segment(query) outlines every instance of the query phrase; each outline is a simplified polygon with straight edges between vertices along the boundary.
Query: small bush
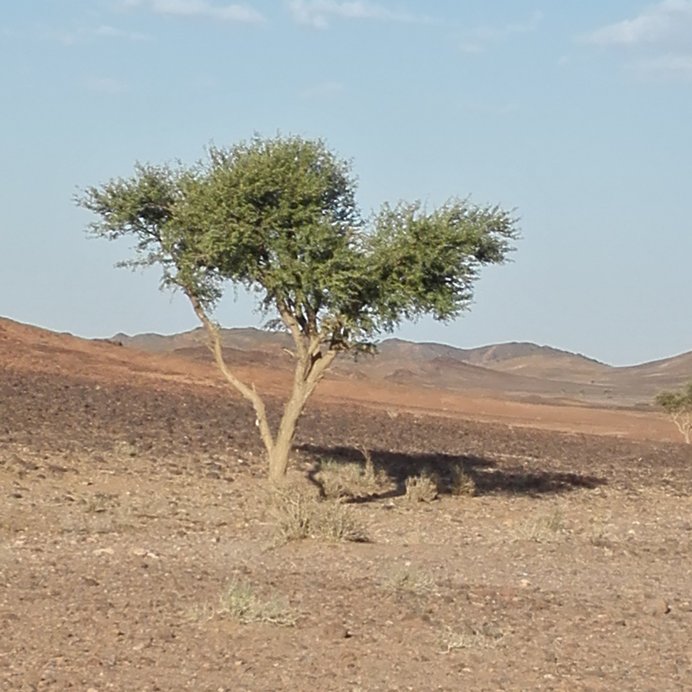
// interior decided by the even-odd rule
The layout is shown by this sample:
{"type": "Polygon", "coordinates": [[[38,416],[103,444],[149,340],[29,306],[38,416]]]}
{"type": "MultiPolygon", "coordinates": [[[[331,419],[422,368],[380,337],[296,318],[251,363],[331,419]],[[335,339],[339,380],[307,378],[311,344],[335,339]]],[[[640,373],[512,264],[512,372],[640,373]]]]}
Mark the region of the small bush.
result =
{"type": "Polygon", "coordinates": [[[309,537],[311,533],[314,513],[314,506],[317,501],[314,495],[305,490],[292,487],[284,489],[276,489],[273,498],[273,512],[278,533],[286,541],[298,540],[309,537]]]}
{"type": "Polygon", "coordinates": [[[353,515],[352,509],[333,500],[322,500],[307,489],[293,487],[276,491],[274,499],[274,513],[277,531],[282,540],[289,541],[307,538],[319,538],[336,541],[367,542],[367,535],[353,515]]]}
{"type": "Polygon", "coordinates": [[[474,479],[466,470],[463,464],[453,464],[449,470],[449,493],[456,496],[475,496],[477,489],[476,484],[474,479]]]}
{"type": "Polygon", "coordinates": [[[423,471],[420,475],[408,477],[405,482],[405,497],[411,502],[424,502],[428,503],[434,501],[439,496],[439,481],[436,475],[429,471],[423,471]]]}
{"type": "Polygon", "coordinates": [[[368,542],[366,532],[354,517],[351,509],[339,503],[327,501],[317,502],[316,510],[312,518],[312,532],[313,537],[336,541],[355,542],[368,542]]]}
{"type": "Polygon", "coordinates": [[[376,469],[369,450],[361,450],[365,460],[364,466],[355,462],[343,462],[327,459],[320,462],[316,478],[321,483],[326,497],[338,499],[346,497],[359,497],[372,495],[381,491],[387,484],[386,474],[380,470],[376,469]]]}
{"type": "Polygon", "coordinates": [[[368,493],[363,491],[364,478],[362,468],[356,463],[350,463],[328,460],[324,460],[320,465],[316,478],[321,484],[326,498],[335,499],[340,499],[368,493]]]}
{"type": "Polygon", "coordinates": [[[221,598],[219,614],[227,614],[242,624],[257,623],[267,623],[290,627],[296,625],[297,614],[290,608],[286,599],[274,597],[266,600],[258,596],[249,583],[233,580],[221,598]]]}

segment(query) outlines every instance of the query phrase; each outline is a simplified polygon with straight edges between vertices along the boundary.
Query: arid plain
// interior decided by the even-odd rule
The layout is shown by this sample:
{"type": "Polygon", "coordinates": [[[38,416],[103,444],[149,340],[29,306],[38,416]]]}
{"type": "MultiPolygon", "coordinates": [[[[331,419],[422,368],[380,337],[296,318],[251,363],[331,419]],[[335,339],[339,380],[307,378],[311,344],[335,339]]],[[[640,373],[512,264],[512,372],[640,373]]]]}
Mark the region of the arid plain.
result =
{"type": "MultiPolygon", "coordinates": [[[[196,332],[165,339],[152,335],[93,342],[0,319],[0,688],[6,690],[684,690],[692,688],[692,450],[650,402],[658,390],[682,384],[692,371],[692,354],[630,368],[613,368],[581,356],[521,343],[464,351],[442,346],[386,341],[378,358],[340,362],[310,403],[299,429],[292,475],[333,498],[320,503],[338,510],[346,542],[322,537],[286,541],[287,507],[269,496],[253,414],[220,380],[196,332]],[[408,481],[424,471],[441,480],[435,497],[411,498],[408,481]],[[452,468],[463,476],[464,487],[449,482],[452,468]]],[[[236,329],[225,335],[229,361],[268,398],[274,416],[289,379],[291,361],[280,336],[236,329]]]]}

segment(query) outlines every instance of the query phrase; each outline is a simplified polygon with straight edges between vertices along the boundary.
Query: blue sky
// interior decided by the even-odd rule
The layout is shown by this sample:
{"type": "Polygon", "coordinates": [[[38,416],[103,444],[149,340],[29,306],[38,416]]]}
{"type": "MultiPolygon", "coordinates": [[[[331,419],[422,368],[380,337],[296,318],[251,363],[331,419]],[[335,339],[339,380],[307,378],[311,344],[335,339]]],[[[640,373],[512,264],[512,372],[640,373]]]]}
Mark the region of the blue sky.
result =
{"type": "MultiPolygon", "coordinates": [[[[692,350],[692,275],[692,0],[635,1],[415,0],[257,0],[231,4],[224,0],[39,0],[5,4],[0,22],[2,109],[0,139],[0,315],[81,336],[109,336],[116,332],[176,332],[198,326],[185,300],[159,292],[156,270],[138,274],[112,268],[128,247],[85,238],[89,215],[71,201],[78,189],[132,172],[133,162],[196,161],[210,142],[223,146],[254,135],[296,134],[324,138],[332,149],[354,162],[362,207],[368,212],[388,200],[421,198],[431,206],[455,195],[517,209],[523,234],[512,264],[487,270],[478,285],[473,311],[448,326],[426,321],[402,327],[400,337],[470,346],[500,341],[527,340],[577,351],[613,364],[630,364],[692,350]]],[[[224,325],[260,324],[247,297],[223,302],[217,316],[224,325]]]]}

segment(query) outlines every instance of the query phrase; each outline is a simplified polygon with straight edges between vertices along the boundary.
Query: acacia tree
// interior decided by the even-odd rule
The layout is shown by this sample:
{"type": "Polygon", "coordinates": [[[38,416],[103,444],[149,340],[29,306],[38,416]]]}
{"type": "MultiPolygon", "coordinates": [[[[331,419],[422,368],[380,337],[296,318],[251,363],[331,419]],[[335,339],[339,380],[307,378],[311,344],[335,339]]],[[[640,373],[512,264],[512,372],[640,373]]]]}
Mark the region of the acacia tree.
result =
{"type": "Polygon", "coordinates": [[[469,307],[482,265],[504,263],[518,232],[512,214],[496,206],[479,207],[457,197],[429,212],[419,201],[385,205],[365,221],[355,202],[356,185],[349,162],[340,159],[321,142],[293,136],[251,140],[226,148],[211,148],[206,158],[194,166],[137,164],[133,175],[83,190],[76,202],[97,216],[89,228],[91,234],[111,240],[129,236],[135,241],[133,258],[120,264],[126,266],[158,265],[162,271],[162,286],[179,289],[186,295],[206,331],[210,347],[220,371],[231,386],[252,404],[268,460],[270,480],[278,483],[284,478],[298,421],[308,399],[338,354],[372,348],[377,336],[390,332],[404,320],[429,315],[438,320],[449,321],[469,307]],[[277,430],[271,430],[264,401],[252,383],[241,381],[224,357],[219,327],[212,317],[214,308],[228,286],[242,286],[256,295],[260,309],[293,338],[295,363],[292,387],[277,430]]]}
{"type": "Polygon", "coordinates": [[[692,443],[692,381],[687,386],[685,390],[677,392],[667,391],[662,392],[657,395],[655,400],[658,405],[666,411],[682,435],[687,444],[692,443]]]}

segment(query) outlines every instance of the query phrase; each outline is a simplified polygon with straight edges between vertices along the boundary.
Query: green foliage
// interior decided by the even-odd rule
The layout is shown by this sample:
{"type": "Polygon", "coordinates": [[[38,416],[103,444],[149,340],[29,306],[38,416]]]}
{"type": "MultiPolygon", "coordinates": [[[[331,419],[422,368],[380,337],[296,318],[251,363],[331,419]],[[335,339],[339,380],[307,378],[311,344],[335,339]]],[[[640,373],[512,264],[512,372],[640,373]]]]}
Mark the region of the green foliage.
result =
{"type": "Polygon", "coordinates": [[[403,318],[415,318],[423,314],[431,314],[435,319],[446,320],[455,317],[470,304],[473,296],[473,287],[482,265],[503,262],[511,247],[509,241],[515,237],[513,217],[497,207],[480,208],[470,205],[467,201],[451,200],[439,209],[427,213],[420,202],[402,203],[393,208],[386,204],[375,220],[375,230],[368,240],[373,271],[371,275],[376,287],[376,303],[385,324],[393,327],[403,318]]]}
{"type": "Polygon", "coordinates": [[[656,404],[666,411],[682,435],[686,443],[692,443],[692,382],[690,382],[684,390],[677,392],[665,391],[658,394],[655,399],[656,404]]]}
{"type": "Polygon", "coordinates": [[[136,165],[133,176],[86,189],[76,201],[98,217],[90,227],[92,234],[109,239],[128,237],[134,239],[135,258],[123,264],[137,266],[160,265],[163,285],[178,287],[208,310],[214,307],[228,284],[243,286],[255,292],[264,311],[305,338],[315,340],[332,352],[366,346],[380,334],[392,330],[404,319],[414,319],[427,313],[440,320],[450,320],[469,307],[482,265],[504,263],[517,235],[515,218],[498,207],[478,207],[465,200],[453,199],[438,209],[427,211],[420,202],[387,205],[365,222],[355,202],[356,185],[349,164],[328,150],[323,142],[293,137],[270,139],[257,138],[225,149],[211,148],[206,159],[191,167],[136,165]]]}
{"type": "Polygon", "coordinates": [[[133,175],[86,189],[76,202],[97,216],[89,228],[93,235],[111,240],[126,237],[134,239],[134,256],[125,266],[160,265],[163,286],[182,289],[206,330],[215,360],[227,382],[253,405],[261,437],[268,454],[270,479],[280,483],[285,475],[296,424],[309,397],[339,352],[372,348],[372,341],[401,322],[428,314],[439,320],[450,320],[469,307],[482,265],[503,263],[517,234],[513,217],[497,207],[478,208],[465,200],[453,199],[438,209],[428,211],[418,202],[388,206],[364,221],[355,201],[355,184],[350,165],[327,149],[324,143],[296,137],[257,138],[225,149],[211,148],[206,159],[190,167],[137,165],[133,175]],[[225,363],[219,329],[209,316],[229,285],[254,291],[264,312],[290,332],[296,349],[293,387],[275,435],[271,429],[264,402],[255,389],[241,381],[225,363]]]}
{"type": "Polygon", "coordinates": [[[692,382],[687,385],[686,389],[678,392],[666,391],[660,393],[655,397],[655,402],[669,414],[692,412],[692,382]]]}

